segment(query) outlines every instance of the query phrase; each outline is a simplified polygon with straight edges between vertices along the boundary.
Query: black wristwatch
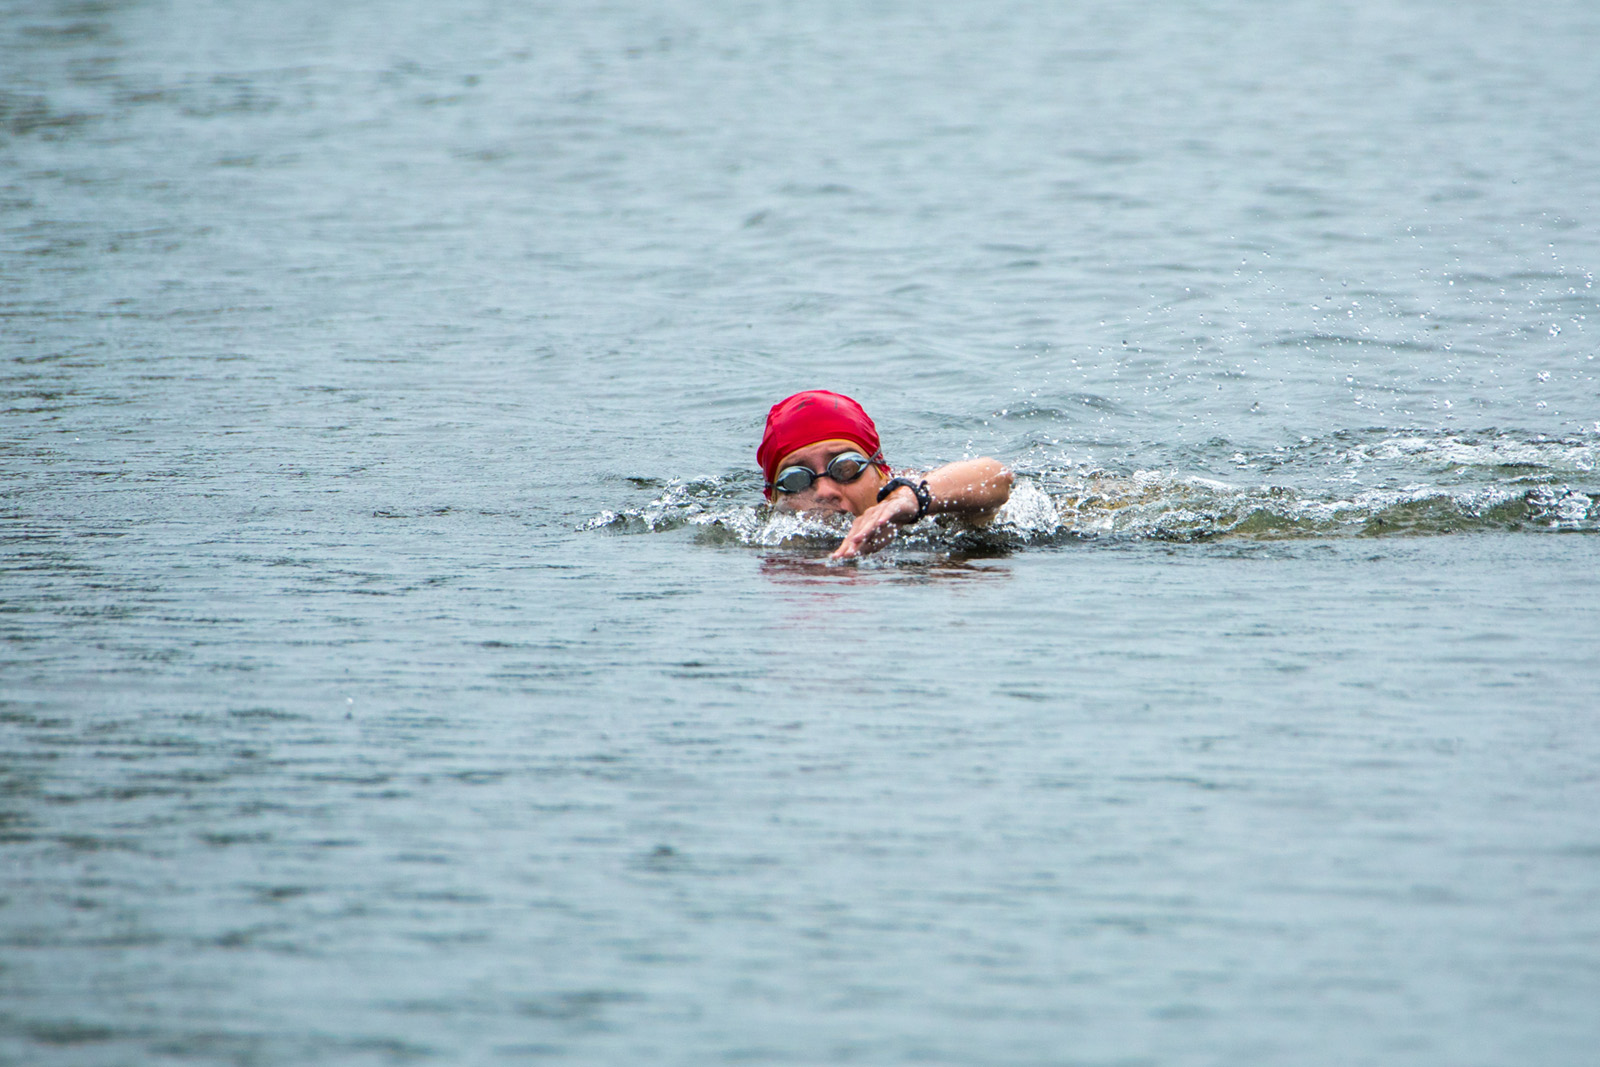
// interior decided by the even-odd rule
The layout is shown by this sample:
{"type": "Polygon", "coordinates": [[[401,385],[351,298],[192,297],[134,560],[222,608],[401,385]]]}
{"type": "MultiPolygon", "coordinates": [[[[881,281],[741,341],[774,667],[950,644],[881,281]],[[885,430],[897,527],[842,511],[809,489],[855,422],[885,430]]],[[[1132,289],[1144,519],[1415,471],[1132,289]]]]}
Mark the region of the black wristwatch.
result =
{"type": "Polygon", "coordinates": [[[877,494],[877,500],[881,502],[897,489],[903,486],[911,489],[917,499],[918,505],[917,511],[911,522],[916,522],[925,516],[931,504],[932,496],[925,479],[919,483],[903,477],[895,477],[883,486],[877,494]]]}

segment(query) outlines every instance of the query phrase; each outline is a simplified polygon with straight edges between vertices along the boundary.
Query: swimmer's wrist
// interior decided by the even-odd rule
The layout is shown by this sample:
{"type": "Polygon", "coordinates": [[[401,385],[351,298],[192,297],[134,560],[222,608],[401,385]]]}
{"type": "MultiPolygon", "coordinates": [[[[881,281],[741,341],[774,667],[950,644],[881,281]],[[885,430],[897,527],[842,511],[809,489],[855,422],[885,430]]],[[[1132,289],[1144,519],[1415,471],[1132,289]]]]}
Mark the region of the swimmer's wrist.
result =
{"type": "Polygon", "coordinates": [[[898,520],[902,524],[911,524],[917,522],[927,514],[932,502],[932,497],[926,480],[915,482],[905,477],[894,477],[878,491],[877,500],[882,502],[899,489],[904,488],[910,490],[916,502],[916,510],[910,517],[898,520]]]}

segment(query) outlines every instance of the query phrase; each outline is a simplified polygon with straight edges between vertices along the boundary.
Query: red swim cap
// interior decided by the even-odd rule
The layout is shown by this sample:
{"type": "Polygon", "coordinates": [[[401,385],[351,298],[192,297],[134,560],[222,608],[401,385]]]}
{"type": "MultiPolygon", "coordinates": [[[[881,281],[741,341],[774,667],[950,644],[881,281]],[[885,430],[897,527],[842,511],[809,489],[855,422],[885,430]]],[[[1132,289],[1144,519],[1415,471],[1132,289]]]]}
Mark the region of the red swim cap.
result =
{"type": "MultiPolygon", "coordinates": [[[[779,461],[793,451],[823,440],[842,439],[854,443],[869,457],[879,452],[880,442],[874,423],[857,402],[848,397],[824,390],[812,390],[795,394],[775,404],[767,417],[765,430],[757,455],[767,487],[763,490],[769,500],[772,495],[771,484],[779,461]]],[[[877,464],[887,472],[889,465],[880,459],[877,464]]]]}

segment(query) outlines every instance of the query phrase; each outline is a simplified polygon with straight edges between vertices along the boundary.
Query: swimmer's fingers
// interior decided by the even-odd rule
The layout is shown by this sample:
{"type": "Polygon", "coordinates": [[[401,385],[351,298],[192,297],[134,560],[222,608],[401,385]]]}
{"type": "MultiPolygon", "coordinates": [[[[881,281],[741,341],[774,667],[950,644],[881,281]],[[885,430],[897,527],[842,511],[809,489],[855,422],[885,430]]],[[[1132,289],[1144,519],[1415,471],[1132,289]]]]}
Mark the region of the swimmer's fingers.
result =
{"type": "Polygon", "coordinates": [[[847,559],[874,552],[883,547],[892,539],[893,533],[892,523],[869,524],[863,527],[862,520],[866,518],[864,514],[832,555],[833,559],[847,559]]]}
{"type": "Polygon", "coordinates": [[[884,523],[883,519],[875,514],[879,509],[875,507],[855,518],[849,531],[840,545],[832,555],[833,559],[849,559],[874,550],[882,545],[873,544],[873,535],[881,530],[884,523]]]}
{"type": "Polygon", "coordinates": [[[887,545],[893,538],[896,524],[915,514],[916,506],[914,500],[908,507],[900,497],[905,494],[897,494],[870,508],[855,519],[850,530],[839,547],[831,557],[835,559],[846,559],[877,551],[887,545]]]}
{"type": "Polygon", "coordinates": [[[836,560],[851,559],[876,550],[886,541],[881,526],[863,525],[863,521],[868,516],[864,515],[858,518],[850,531],[831,557],[836,560]]]}

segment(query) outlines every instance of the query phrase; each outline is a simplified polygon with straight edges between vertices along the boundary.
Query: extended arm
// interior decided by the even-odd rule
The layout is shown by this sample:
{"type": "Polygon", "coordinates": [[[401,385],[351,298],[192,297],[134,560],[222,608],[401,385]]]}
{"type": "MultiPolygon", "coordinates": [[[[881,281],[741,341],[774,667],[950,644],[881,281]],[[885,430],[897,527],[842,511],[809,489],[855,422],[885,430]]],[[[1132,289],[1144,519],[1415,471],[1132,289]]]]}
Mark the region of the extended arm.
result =
{"type": "MultiPolygon", "coordinates": [[[[980,520],[985,519],[1008,500],[1013,478],[1012,472],[993,458],[984,457],[947,464],[924,476],[931,495],[928,514],[958,514],[980,520]]],[[[833,554],[834,559],[850,558],[879,549],[892,539],[894,526],[915,521],[918,505],[917,497],[911,489],[903,486],[856,518],[843,542],[833,554]]]]}

